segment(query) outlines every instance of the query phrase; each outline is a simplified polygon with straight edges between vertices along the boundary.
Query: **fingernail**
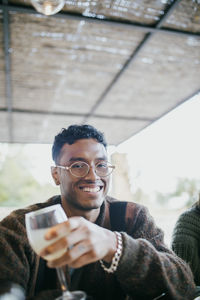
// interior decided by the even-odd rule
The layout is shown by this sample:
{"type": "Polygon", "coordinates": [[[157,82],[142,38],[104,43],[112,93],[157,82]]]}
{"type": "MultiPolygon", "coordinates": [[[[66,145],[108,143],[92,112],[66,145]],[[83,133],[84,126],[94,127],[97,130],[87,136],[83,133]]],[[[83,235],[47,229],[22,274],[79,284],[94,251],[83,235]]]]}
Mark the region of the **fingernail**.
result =
{"type": "Polygon", "coordinates": [[[43,250],[38,254],[41,256],[46,256],[50,253],[48,251],[44,250],[43,250]]]}

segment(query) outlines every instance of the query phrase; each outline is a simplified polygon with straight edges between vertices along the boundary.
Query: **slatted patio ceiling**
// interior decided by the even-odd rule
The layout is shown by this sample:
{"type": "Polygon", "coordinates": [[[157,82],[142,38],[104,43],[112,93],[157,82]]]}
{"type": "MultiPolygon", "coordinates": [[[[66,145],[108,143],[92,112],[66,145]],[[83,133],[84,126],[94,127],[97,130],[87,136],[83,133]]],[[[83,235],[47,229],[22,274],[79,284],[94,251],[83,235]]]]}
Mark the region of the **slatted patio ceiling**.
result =
{"type": "Polygon", "coordinates": [[[51,143],[55,134],[63,127],[76,123],[89,123],[106,133],[109,144],[118,144],[140,131],[200,91],[200,1],[185,0],[179,1],[162,0],[152,1],[111,0],[91,1],[67,1],[62,11],[54,16],[46,17],[37,13],[31,5],[29,1],[17,0],[8,1],[2,0],[0,6],[0,142],[35,143],[51,143]]]}

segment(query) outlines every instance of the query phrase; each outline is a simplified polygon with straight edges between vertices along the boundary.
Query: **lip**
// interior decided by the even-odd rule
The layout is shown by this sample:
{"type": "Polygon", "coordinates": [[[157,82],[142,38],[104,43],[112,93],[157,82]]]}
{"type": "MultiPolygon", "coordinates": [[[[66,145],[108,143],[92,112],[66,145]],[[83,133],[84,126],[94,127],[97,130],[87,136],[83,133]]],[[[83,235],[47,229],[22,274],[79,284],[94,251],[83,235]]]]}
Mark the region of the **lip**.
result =
{"type": "Polygon", "coordinates": [[[78,187],[79,189],[80,190],[84,192],[85,193],[95,193],[95,194],[100,192],[103,188],[103,185],[82,185],[78,187]]]}
{"type": "Polygon", "coordinates": [[[87,185],[82,185],[78,186],[79,190],[80,190],[85,193],[95,193],[95,194],[100,192],[103,188],[103,185],[91,185],[85,184],[87,185]]]}

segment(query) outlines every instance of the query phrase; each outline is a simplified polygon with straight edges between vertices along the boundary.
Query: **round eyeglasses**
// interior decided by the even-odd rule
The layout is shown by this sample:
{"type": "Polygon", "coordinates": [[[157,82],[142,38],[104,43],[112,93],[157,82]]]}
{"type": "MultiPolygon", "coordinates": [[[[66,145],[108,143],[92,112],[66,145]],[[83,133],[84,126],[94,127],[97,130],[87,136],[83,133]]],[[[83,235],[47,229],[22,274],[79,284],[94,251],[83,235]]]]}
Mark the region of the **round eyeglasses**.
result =
{"type": "MultiPolygon", "coordinates": [[[[56,167],[70,171],[71,174],[76,177],[84,177],[88,174],[91,167],[85,162],[79,161],[72,163],[69,167],[67,166],[63,166],[57,165],[56,167]]],[[[113,171],[116,168],[108,162],[104,161],[103,162],[99,162],[94,166],[95,172],[98,176],[103,177],[109,176],[113,171]]]]}

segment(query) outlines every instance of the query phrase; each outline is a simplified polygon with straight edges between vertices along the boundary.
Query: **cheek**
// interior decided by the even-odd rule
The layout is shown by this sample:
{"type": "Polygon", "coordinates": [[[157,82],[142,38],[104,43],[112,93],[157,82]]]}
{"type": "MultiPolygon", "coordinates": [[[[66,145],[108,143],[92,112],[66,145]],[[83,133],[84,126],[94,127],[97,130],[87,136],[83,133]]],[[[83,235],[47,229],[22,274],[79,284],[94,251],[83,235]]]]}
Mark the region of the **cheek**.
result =
{"type": "Polygon", "coordinates": [[[105,192],[108,192],[110,185],[110,178],[104,181],[104,188],[105,192]]]}
{"type": "Polygon", "coordinates": [[[70,182],[66,176],[61,176],[60,181],[60,187],[61,191],[65,191],[69,189],[70,183],[70,182]]]}
{"type": "Polygon", "coordinates": [[[75,188],[76,180],[74,180],[68,177],[66,178],[67,177],[62,177],[60,186],[62,193],[63,191],[66,195],[66,193],[70,193],[75,191],[75,188]]]}

